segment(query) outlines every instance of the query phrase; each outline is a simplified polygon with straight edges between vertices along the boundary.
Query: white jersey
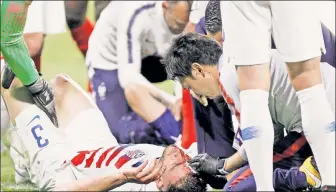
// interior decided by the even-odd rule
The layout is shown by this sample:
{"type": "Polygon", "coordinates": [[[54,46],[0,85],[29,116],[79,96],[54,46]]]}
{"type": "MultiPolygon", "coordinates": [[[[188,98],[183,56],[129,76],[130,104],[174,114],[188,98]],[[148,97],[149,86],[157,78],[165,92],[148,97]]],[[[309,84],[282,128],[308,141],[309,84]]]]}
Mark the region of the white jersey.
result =
{"type": "MultiPolygon", "coordinates": [[[[81,110],[78,114],[74,114],[74,117],[67,127],[60,128],[56,128],[44,112],[36,106],[31,106],[24,110],[16,117],[15,121],[17,126],[12,130],[11,137],[11,147],[16,150],[11,156],[15,165],[16,172],[26,176],[20,180],[27,179],[38,186],[39,189],[44,191],[53,189],[58,186],[71,183],[77,180],[116,174],[120,170],[136,167],[146,160],[151,161],[162,156],[164,148],[159,146],[145,144],[129,145],[118,145],[110,131],[102,113],[96,108],[81,110]]],[[[115,189],[117,191],[157,191],[156,184],[152,183],[145,185],[131,183],[127,183],[115,189]]],[[[66,122],[59,118],[60,126],[66,122]]],[[[77,102],[73,102],[75,106],[77,102]]],[[[76,112],[75,108],[72,112],[76,112]]]]}
{"type": "Polygon", "coordinates": [[[100,69],[111,70],[117,69],[123,66],[132,66],[132,69],[140,72],[142,58],[151,55],[163,55],[170,45],[170,43],[176,35],[172,34],[163,16],[162,3],[161,1],[112,1],[102,12],[89,39],[89,48],[87,53],[86,62],[91,67],[100,69]]]}
{"type": "MultiPolygon", "coordinates": [[[[281,136],[276,134],[283,134],[284,127],[288,131],[294,131],[301,132],[302,130],[300,106],[294,89],[291,84],[287,71],[285,62],[281,59],[279,54],[277,51],[273,50],[270,67],[271,77],[271,81],[269,93],[269,107],[275,130],[275,139],[281,136]]],[[[233,116],[233,122],[236,122],[235,130],[236,134],[234,146],[236,149],[239,148],[241,141],[240,130],[239,126],[241,105],[240,100],[240,90],[239,90],[237,73],[234,65],[220,62],[220,77],[221,89],[224,97],[228,104],[233,116]]],[[[335,113],[335,68],[327,63],[321,63],[321,67],[322,75],[328,99],[333,110],[335,113]]]]}

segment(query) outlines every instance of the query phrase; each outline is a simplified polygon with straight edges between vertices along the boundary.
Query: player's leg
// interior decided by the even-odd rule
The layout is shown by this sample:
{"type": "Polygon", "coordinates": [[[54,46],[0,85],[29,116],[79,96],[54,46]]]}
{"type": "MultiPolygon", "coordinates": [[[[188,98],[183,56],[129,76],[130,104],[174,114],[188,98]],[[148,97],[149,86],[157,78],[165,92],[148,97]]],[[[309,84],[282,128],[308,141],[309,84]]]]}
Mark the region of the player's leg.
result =
{"type": "MultiPolygon", "coordinates": [[[[312,186],[308,181],[306,173],[300,170],[299,171],[299,167],[293,167],[289,169],[276,168],[273,173],[274,189],[280,191],[295,191],[304,190],[311,186],[312,186]]],[[[239,169],[237,173],[234,174],[224,187],[224,191],[256,191],[255,181],[250,169],[248,165],[239,169]]]]}
{"type": "MultiPolygon", "coordinates": [[[[312,155],[311,150],[305,138],[302,134],[295,132],[290,132],[282,139],[277,142],[274,146],[274,154],[273,158],[274,164],[273,181],[274,189],[281,191],[293,191],[305,189],[309,186],[311,186],[314,184],[306,177],[306,173],[299,168],[308,157],[312,155]]],[[[255,190],[255,181],[253,176],[248,166],[242,168],[229,180],[224,189],[227,191],[248,191],[255,190]]],[[[318,173],[314,168],[308,168],[310,172],[318,175],[318,173]]],[[[308,165],[309,163],[305,163],[308,165]]]]}
{"type": "Polygon", "coordinates": [[[4,57],[10,67],[16,75],[22,82],[25,85],[30,85],[34,83],[38,80],[39,76],[30,57],[28,49],[24,42],[23,33],[24,28],[29,4],[24,1],[3,1],[1,8],[1,19],[2,23],[1,28],[1,50],[4,57]]]}
{"type": "MultiPolygon", "coordinates": [[[[53,186],[52,178],[55,170],[61,167],[62,162],[67,154],[66,147],[67,141],[64,132],[61,130],[56,128],[45,113],[33,104],[34,102],[29,92],[26,87],[22,85],[18,79],[15,78],[10,88],[6,90],[2,88],[2,95],[7,106],[11,120],[15,127],[12,131],[11,136],[11,140],[20,154],[25,163],[19,162],[28,166],[29,174],[32,182],[36,184],[41,189],[46,190],[53,186]],[[15,145],[20,143],[20,146],[15,145]]],[[[16,158],[14,162],[18,162],[16,158]]]]}
{"type": "Polygon", "coordinates": [[[78,47],[84,56],[85,56],[88,48],[88,41],[91,34],[93,30],[93,24],[86,17],[86,16],[88,1],[79,1],[73,0],[71,1],[65,1],[65,6],[66,18],[67,24],[71,32],[71,34],[78,47]]]}
{"type": "Polygon", "coordinates": [[[97,105],[104,115],[105,118],[108,123],[110,129],[112,133],[117,139],[119,142],[118,133],[120,128],[117,125],[118,122],[122,117],[127,115],[130,111],[127,101],[125,97],[123,88],[120,86],[118,76],[118,70],[109,70],[93,69],[93,74],[91,78],[91,82],[93,86],[93,94],[95,98],[97,105]]]}
{"type": "Polygon", "coordinates": [[[241,109],[241,122],[242,137],[252,171],[255,176],[258,191],[269,191],[273,190],[272,179],[272,160],[274,133],[273,125],[268,106],[270,79],[269,64],[270,60],[269,56],[271,43],[270,38],[270,31],[271,25],[270,21],[271,15],[266,2],[248,1],[244,2],[222,1],[221,4],[222,22],[225,33],[225,40],[223,47],[224,62],[236,65],[239,81],[241,109]]]}
{"type": "MultiPolygon", "coordinates": [[[[66,18],[67,24],[69,28],[73,39],[76,43],[83,56],[85,57],[88,49],[88,44],[89,38],[93,30],[94,26],[90,20],[86,17],[88,1],[79,1],[73,0],[71,1],[65,1],[65,8],[66,18]]],[[[88,92],[92,92],[92,86],[90,80],[88,83],[88,92]]],[[[98,1],[94,3],[101,2],[106,2],[104,1],[98,1]]]]}
{"type": "Polygon", "coordinates": [[[256,191],[256,186],[255,181],[250,168],[248,165],[247,165],[239,169],[238,170],[228,181],[225,185],[224,187],[224,191],[256,191]]]}
{"type": "Polygon", "coordinates": [[[102,146],[118,144],[116,140],[110,132],[108,125],[103,115],[87,92],[82,89],[81,86],[69,77],[63,74],[61,74],[56,76],[52,82],[52,84],[55,94],[55,100],[58,118],[59,119],[60,127],[63,127],[72,146],[75,151],[98,148],[102,146]],[[80,132],[80,137],[77,136],[80,132]]]}
{"type": "Polygon", "coordinates": [[[321,76],[320,63],[321,52],[324,51],[324,44],[320,21],[316,14],[312,14],[317,10],[313,3],[305,2],[271,2],[271,6],[273,17],[273,35],[277,48],[286,62],[289,75],[293,86],[297,93],[301,108],[302,124],[305,135],[311,146],[319,169],[322,177],[323,183],[327,185],[335,185],[335,117],[330,106],[321,76]],[[324,149],[328,145],[328,150],[324,149]]]}
{"type": "Polygon", "coordinates": [[[174,116],[171,111],[151,95],[149,89],[139,84],[129,84],[124,88],[126,98],[129,105],[136,114],[137,114],[153,127],[158,130],[162,138],[167,141],[168,144],[172,144],[176,141],[172,137],[177,138],[181,134],[182,122],[174,120],[174,116]]]}
{"type": "Polygon", "coordinates": [[[28,47],[29,53],[34,62],[36,69],[39,72],[41,72],[41,59],[42,51],[44,40],[44,34],[42,33],[28,33],[24,34],[24,39],[28,47]]]}
{"type": "Polygon", "coordinates": [[[95,1],[95,20],[97,21],[99,18],[101,13],[109,3],[111,1],[107,0],[109,1],[95,1]]]}
{"type": "Polygon", "coordinates": [[[30,55],[34,62],[36,68],[38,72],[40,72],[41,58],[42,51],[44,40],[45,23],[44,12],[46,11],[44,8],[44,2],[40,2],[36,1],[30,5],[28,10],[27,15],[26,23],[24,29],[24,39],[27,45],[29,52],[30,55]]]}
{"type": "MultiPolygon", "coordinates": [[[[33,96],[35,103],[43,110],[47,113],[49,117],[54,123],[57,127],[57,119],[55,113],[55,108],[54,104],[52,91],[48,83],[44,79],[40,77],[29,54],[28,48],[24,41],[23,34],[23,27],[24,29],[27,14],[27,10],[29,5],[26,1],[4,1],[1,7],[1,19],[2,23],[1,28],[2,31],[1,36],[1,50],[7,63],[10,68],[6,68],[7,71],[12,71],[21,81],[28,89],[33,96]]],[[[13,75],[6,75],[4,80],[2,80],[6,83],[2,84],[10,85],[13,75]]]]}

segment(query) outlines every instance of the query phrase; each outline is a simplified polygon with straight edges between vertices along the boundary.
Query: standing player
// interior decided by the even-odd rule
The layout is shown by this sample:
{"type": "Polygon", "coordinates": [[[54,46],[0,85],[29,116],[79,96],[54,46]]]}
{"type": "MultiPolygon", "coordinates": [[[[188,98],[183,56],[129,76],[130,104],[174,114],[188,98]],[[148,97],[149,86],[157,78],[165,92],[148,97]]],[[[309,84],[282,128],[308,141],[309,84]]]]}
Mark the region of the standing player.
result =
{"type": "MultiPolygon", "coordinates": [[[[124,95],[123,87],[130,82],[137,82],[155,88],[140,72],[142,69],[142,59],[153,55],[158,57],[164,53],[168,47],[172,39],[182,32],[188,22],[191,3],[190,1],[149,1],[139,2],[113,1],[105,8],[96,24],[89,41],[89,48],[87,54],[86,61],[89,68],[89,76],[94,89],[93,93],[96,98],[97,105],[103,113],[113,134],[118,138],[119,130],[115,126],[118,121],[130,111],[124,95]]],[[[160,69],[165,77],[166,75],[162,66],[159,62],[149,62],[151,75],[156,76],[160,76],[160,71],[155,69],[160,69]]]]}
{"type": "Polygon", "coordinates": [[[13,73],[17,76],[28,89],[32,95],[34,100],[40,108],[44,110],[52,120],[57,127],[57,121],[55,113],[55,108],[52,91],[49,85],[38,73],[31,58],[26,44],[23,37],[23,30],[25,25],[28,7],[31,3],[31,1],[3,1],[1,8],[1,52],[8,65],[6,69],[2,83],[5,87],[9,87],[13,78],[13,73]]]}
{"type": "MultiPolygon", "coordinates": [[[[242,106],[238,94],[241,91],[238,86],[238,78],[233,65],[226,63],[222,63],[219,59],[222,53],[222,50],[219,44],[207,37],[196,34],[187,34],[176,39],[165,58],[166,62],[166,70],[171,77],[176,77],[182,84],[185,88],[192,89],[195,93],[212,98],[222,94],[230,106],[232,112],[236,117],[238,122],[240,122],[240,112],[242,106]],[[224,65],[217,65],[217,63],[222,64],[224,65]]],[[[284,62],[280,58],[279,53],[275,52],[272,55],[272,61],[270,67],[271,78],[270,93],[268,97],[271,116],[275,126],[274,130],[278,133],[275,141],[281,139],[284,127],[288,131],[293,131],[302,132],[301,112],[298,99],[294,93],[294,89],[290,84],[288,74],[284,65],[280,64],[284,62]]],[[[335,110],[335,68],[327,63],[322,63],[321,68],[325,87],[328,92],[329,107],[335,110]]],[[[243,132],[239,127],[235,127],[236,134],[235,138],[236,142],[236,147],[241,149],[240,152],[245,151],[245,143],[244,148],[238,147],[243,144],[241,139],[243,132]]],[[[272,147],[272,155],[273,153],[273,145],[272,147]]]]}
{"type": "MultiPolygon", "coordinates": [[[[89,38],[93,30],[94,26],[89,20],[86,16],[87,13],[88,1],[83,1],[69,0],[64,2],[65,4],[66,21],[71,33],[72,37],[77,44],[78,47],[84,56],[86,56],[86,53],[88,48],[88,44],[89,38]]],[[[95,20],[96,22],[99,18],[100,14],[105,7],[107,6],[110,1],[94,1],[95,7],[94,5],[95,11],[95,20]]]]}
{"type": "MultiPolygon", "coordinates": [[[[94,26],[86,16],[87,13],[88,1],[79,1],[69,0],[64,2],[65,4],[66,21],[71,33],[73,39],[76,43],[83,56],[85,57],[88,49],[88,44],[89,38],[93,30],[94,26]]],[[[99,18],[100,14],[105,7],[107,6],[110,1],[94,1],[95,5],[95,20],[96,22],[99,18]]],[[[90,82],[88,82],[88,91],[91,92],[92,88],[90,82]]]]}
{"type": "Polygon", "coordinates": [[[57,34],[66,32],[66,26],[64,5],[64,1],[33,1],[29,8],[29,10],[27,13],[27,18],[26,23],[24,29],[24,39],[27,45],[30,55],[33,60],[35,65],[38,72],[41,72],[41,58],[45,36],[51,34],[57,34]]]}
{"type": "Polygon", "coordinates": [[[324,185],[335,185],[335,118],[332,112],[321,77],[320,64],[321,52],[325,52],[321,30],[320,21],[316,14],[316,7],[308,2],[290,1],[246,1],[242,2],[236,1],[222,1],[221,4],[223,29],[225,30],[225,41],[223,47],[224,54],[223,63],[228,63],[237,67],[238,83],[240,91],[242,136],[249,161],[257,183],[257,190],[266,191],[274,190],[272,183],[272,150],[274,134],[272,127],[272,118],[268,107],[270,87],[270,74],[269,67],[272,35],[280,55],[287,65],[288,74],[300,104],[304,132],[312,148],[324,185]],[[325,146],[330,146],[330,150],[325,150],[325,146]]]}

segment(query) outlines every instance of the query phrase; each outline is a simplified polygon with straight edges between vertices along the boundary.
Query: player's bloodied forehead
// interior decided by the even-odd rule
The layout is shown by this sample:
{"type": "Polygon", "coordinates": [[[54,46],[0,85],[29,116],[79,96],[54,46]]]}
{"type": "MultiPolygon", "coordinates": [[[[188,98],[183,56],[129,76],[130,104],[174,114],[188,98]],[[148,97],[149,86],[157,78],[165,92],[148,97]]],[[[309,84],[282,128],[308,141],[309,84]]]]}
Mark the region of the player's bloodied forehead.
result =
{"type": "Polygon", "coordinates": [[[191,173],[191,170],[187,164],[187,161],[191,159],[188,155],[181,150],[181,149],[174,145],[171,145],[167,147],[163,153],[162,158],[161,160],[163,164],[164,170],[161,174],[160,182],[162,182],[162,186],[159,188],[166,188],[170,185],[173,185],[180,181],[181,179],[191,173]]]}
{"type": "Polygon", "coordinates": [[[201,192],[206,191],[206,183],[195,174],[187,164],[187,161],[191,159],[186,153],[175,145],[171,145],[166,148],[163,154],[162,158],[164,169],[160,177],[156,182],[158,188],[163,191],[190,191],[201,192]]]}

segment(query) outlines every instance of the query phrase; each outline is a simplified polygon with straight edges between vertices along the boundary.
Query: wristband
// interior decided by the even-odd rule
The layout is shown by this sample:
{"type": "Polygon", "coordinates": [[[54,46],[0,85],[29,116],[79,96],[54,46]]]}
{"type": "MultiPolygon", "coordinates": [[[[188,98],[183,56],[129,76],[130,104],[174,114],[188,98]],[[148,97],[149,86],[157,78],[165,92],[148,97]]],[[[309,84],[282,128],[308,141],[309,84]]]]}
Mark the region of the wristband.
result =
{"type": "Polygon", "coordinates": [[[224,168],[226,161],[226,159],[219,159],[218,161],[217,168],[217,172],[222,175],[226,175],[230,172],[225,171],[224,168]]]}

